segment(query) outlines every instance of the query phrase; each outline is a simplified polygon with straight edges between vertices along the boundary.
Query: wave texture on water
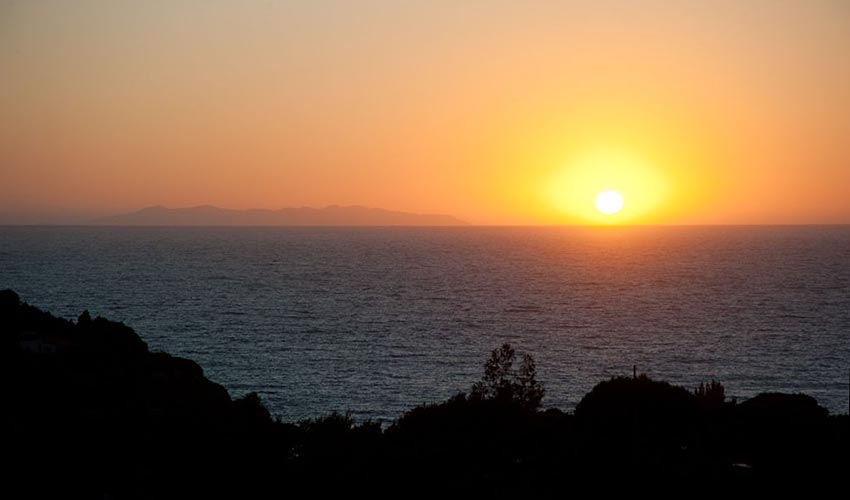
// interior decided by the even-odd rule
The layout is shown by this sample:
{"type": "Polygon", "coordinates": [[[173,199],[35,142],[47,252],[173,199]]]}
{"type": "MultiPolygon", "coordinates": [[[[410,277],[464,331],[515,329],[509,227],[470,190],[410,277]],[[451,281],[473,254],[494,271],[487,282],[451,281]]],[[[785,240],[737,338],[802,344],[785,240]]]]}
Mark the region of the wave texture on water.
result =
{"type": "Polygon", "coordinates": [[[350,411],[358,418],[392,419],[419,403],[439,401],[468,388],[479,378],[489,351],[506,341],[535,356],[547,393],[543,404],[569,410],[600,380],[632,372],[632,365],[653,377],[690,387],[713,378],[723,382],[729,395],[745,398],[762,391],[805,392],[834,412],[847,412],[850,348],[850,226],[767,226],[763,227],[506,228],[468,227],[444,228],[240,228],[0,227],[0,288],[12,288],[26,301],[60,316],[75,318],[83,310],[130,324],[151,347],[197,360],[211,379],[221,383],[236,396],[255,390],[285,421],[316,416],[333,410],[350,411]]]}

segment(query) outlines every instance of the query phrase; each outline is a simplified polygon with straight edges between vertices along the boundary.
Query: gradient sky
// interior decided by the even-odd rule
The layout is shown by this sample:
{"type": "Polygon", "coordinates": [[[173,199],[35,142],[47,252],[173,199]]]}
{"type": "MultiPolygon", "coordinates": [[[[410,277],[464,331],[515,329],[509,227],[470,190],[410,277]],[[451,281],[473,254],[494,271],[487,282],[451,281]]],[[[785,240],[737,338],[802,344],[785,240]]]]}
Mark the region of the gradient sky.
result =
{"type": "Polygon", "coordinates": [[[408,211],[449,213],[477,224],[569,224],[598,222],[587,203],[602,186],[620,189],[630,210],[619,222],[675,224],[850,223],[850,2],[840,1],[581,2],[551,1],[400,2],[392,1],[217,2],[213,1],[0,1],[0,223],[67,222],[159,204],[169,206],[216,205],[233,208],[344,205],[356,204],[408,211]]]}

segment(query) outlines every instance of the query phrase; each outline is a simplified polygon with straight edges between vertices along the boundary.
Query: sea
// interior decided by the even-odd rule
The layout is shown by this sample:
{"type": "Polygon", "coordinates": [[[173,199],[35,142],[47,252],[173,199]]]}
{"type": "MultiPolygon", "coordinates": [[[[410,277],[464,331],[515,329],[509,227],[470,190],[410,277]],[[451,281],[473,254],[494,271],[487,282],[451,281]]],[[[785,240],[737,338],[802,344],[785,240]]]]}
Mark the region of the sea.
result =
{"type": "Polygon", "coordinates": [[[26,302],[72,320],[84,310],[131,326],[151,349],[198,361],[208,378],[225,386],[234,397],[257,391],[273,415],[290,422],[336,412],[349,413],[356,419],[390,422],[417,405],[443,401],[480,380],[488,353],[505,342],[534,357],[545,391],[544,406],[569,411],[600,381],[637,372],[692,389],[702,382],[717,380],[739,401],[763,392],[806,393],[834,413],[847,413],[850,370],[850,226],[561,227],[120,227],[0,226],[0,289],[11,288],[26,302]]]}

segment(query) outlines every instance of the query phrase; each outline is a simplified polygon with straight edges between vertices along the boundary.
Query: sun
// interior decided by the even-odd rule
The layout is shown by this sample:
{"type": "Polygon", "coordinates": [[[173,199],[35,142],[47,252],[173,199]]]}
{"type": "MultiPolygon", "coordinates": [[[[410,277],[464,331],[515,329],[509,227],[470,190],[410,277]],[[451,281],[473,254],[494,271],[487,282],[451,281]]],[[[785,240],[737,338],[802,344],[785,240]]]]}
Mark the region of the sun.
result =
{"type": "Polygon", "coordinates": [[[595,203],[596,208],[602,213],[608,215],[612,215],[621,211],[624,205],[624,201],[622,195],[618,192],[614,190],[606,190],[601,192],[596,196],[595,203]]]}
{"type": "Polygon", "coordinates": [[[644,222],[667,203],[670,193],[669,180],[660,168],[649,157],[639,153],[612,148],[608,149],[589,150],[564,159],[553,171],[552,176],[548,178],[544,192],[552,206],[566,217],[564,222],[575,222],[593,225],[624,225],[644,222]]]}

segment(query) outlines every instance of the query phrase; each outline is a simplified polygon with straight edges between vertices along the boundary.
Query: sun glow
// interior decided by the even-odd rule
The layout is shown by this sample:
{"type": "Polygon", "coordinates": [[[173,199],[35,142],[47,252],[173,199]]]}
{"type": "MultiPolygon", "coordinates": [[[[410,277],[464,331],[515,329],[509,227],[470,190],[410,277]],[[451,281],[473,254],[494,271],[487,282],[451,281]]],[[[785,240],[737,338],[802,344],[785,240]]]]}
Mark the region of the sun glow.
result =
{"type": "Polygon", "coordinates": [[[550,203],[567,217],[567,222],[575,221],[593,224],[614,224],[637,223],[651,219],[668,197],[668,183],[655,166],[639,155],[616,152],[606,150],[578,156],[569,161],[555,173],[548,185],[550,203]]]}
{"type": "Polygon", "coordinates": [[[607,215],[612,215],[618,213],[623,208],[624,202],[623,198],[617,191],[611,190],[607,190],[599,193],[596,198],[595,203],[596,208],[601,212],[607,215]]]}

